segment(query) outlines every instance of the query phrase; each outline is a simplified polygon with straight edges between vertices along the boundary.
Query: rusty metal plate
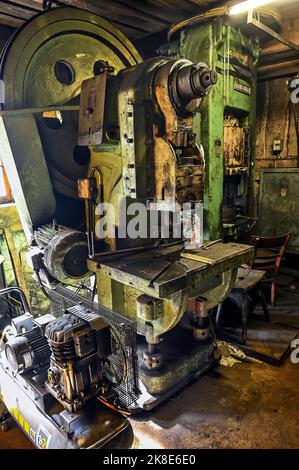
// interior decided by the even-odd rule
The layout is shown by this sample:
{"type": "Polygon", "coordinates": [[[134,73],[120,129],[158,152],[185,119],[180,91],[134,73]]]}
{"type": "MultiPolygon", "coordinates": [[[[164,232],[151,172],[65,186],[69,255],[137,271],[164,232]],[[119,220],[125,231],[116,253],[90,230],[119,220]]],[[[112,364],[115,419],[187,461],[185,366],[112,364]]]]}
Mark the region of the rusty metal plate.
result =
{"type": "Polygon", "coordinates": [[[81,88],[79,120],[79,128],[78,145],[85,146],[94,145],[98,145],[102,143],[103,132],[104,114],[105,97],[107,73],[105,72],[99,75],[83,81],[81,88]]]}

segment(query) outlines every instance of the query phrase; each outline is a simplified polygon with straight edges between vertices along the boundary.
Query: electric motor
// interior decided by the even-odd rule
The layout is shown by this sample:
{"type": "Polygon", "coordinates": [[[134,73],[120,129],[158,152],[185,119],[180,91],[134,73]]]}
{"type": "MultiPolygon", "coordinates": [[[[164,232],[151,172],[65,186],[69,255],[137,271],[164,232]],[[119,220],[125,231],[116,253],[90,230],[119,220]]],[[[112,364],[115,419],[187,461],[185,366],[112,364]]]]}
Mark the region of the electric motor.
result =
{"type": "Polygon", "coordinates": [[[16,373],[23,373],[36,368],[40,368],[49,364],[51,352],[47,340],[42,331],[39,327],[36,327],[31,330],[9,339],[5,345],[5,353],[7,361],[12,369],[16,373]]]}
{"type": "Polygon", "coordinates": [[[70,285],[78,283],[88,276],[87,260],[88,254],[87,240],[85,234],[76,230],[60,226],[48,225],[44,225],[34,232],[34,237],[36,242],[43,252],[44,255],[43,260],[44,266],[49,274],[55,279],[65,284],[70,285]]]}

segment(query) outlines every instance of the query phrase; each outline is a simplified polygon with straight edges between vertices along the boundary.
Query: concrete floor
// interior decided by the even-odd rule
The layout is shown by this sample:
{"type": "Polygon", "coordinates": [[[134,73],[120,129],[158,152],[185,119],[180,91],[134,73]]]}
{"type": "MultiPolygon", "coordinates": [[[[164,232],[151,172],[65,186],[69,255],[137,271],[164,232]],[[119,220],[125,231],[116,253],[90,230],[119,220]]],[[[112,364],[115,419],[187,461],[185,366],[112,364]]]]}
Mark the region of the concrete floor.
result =
{"type": "MultiPolygon", "coordinates": [[[[222,365],[151,413],[137,420],[132,421],[135,437],[134,448],[270,448],[283,449],[299,448],[299,408],[298,404],[299,376],[299,365],[292,364],[289,357],[281,368],[261,363],[246,363],[236,362],[227,366],[222,365]]],[[[299,296],[294,294],[280,299],[279,306],[270,312],[281,313],[285,321],[299,323],[299,296]]],[[[6,433],[0,432],[0,449],[15,448],[31,448],[31,444],[20,430],[15,426],[6,433]]]]}
{"type": "Polygon", "coordinates": [[[299,413],[298,400],[299,378],[299,367],[288,363],[281,368],[277,368],[262,364],[249,365],[245,364],[237,364],[232,367],[220,367],[217,372],[206,377],[187,389],[177,397],[155,411],[148,422],[137,422],[133,424],[136,437],[136,446],[158,448],[284,448],[299,448],[299,413]]]}

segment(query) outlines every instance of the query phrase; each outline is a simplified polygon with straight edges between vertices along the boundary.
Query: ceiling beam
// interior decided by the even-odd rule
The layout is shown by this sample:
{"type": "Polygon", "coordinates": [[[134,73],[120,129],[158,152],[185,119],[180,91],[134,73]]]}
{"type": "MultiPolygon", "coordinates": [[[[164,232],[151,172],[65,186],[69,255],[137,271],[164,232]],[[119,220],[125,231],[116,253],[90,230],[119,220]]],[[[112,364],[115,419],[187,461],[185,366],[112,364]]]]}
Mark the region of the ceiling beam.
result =
{"type": "Polygon", "coordinates": [[[18,27],[23,24],[23,20],[18,18],[8,16],[1,13],[0,14],[0,27],[1,25],[1,24],[13,27],[14,28],[18,27]]]}
{"type": "Polygon", "coordinates": [[[0,10],[2,15],[6,15],[11,16],[25,20],[26,20],[30,18],[34,15],[34,12],[25,8],[25,7],[16,6],[12,4],[5,1],[0,1],[0,10]]]}

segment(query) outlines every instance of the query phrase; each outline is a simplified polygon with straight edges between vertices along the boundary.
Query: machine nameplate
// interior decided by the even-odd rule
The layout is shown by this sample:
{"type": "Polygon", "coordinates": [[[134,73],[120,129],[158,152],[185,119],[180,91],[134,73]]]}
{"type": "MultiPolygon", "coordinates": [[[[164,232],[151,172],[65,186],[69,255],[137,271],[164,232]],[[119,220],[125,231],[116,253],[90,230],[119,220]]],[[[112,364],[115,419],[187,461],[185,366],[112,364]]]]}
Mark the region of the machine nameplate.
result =
{"type": "Polygon", "coordinates": [[[251,87],[240,82],[241,81],[235,80],[234,83],[234,90],[248,95],[251,96],[251,87]]]}

